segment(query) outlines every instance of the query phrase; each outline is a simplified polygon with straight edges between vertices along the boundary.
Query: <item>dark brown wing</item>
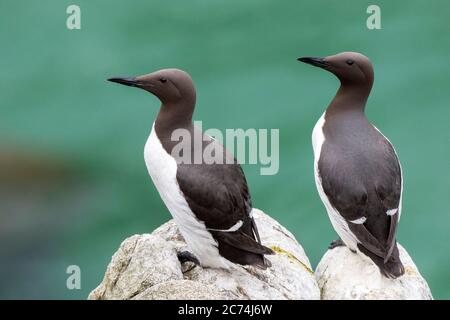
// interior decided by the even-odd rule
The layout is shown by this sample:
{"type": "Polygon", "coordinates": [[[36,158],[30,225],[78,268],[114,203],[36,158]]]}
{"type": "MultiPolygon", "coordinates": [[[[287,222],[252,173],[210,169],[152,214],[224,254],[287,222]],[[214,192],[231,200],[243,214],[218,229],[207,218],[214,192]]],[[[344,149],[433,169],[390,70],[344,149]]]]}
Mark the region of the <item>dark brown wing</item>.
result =
{"type": "Polygon", "coordinates": [[[261,245],[259,235],[254,221],[250,214],[252,207],[251,199],[245,176],[240,166],[234,159],[232,164],[178,164],[177,175],[177,180],[181,190],[187,200],[189,206],[199,220],[203,221],[206,227],[211,230],[216,240],[226,242],[228,245],[244,251],[259,254],[263,253],[270,254],[271,250],[261,245]],[[219,232],[216,230],[226,230],[231,228],[236,225],[241,220],[243,225],[236,231],[232,232],[219,232]]]}
{"type": "Polygon", "coordinates": [[[179,164],[177,171],[177,180],[181,190],[186,198],[191,209],[195,214],[198,219],[204,222],[207,228],[224,230],[233,227],[240,219],[244,222],[250,223],[249,216],[252,206],[249,192],[245,178],[239,165],[233,164],[179,164]]]}

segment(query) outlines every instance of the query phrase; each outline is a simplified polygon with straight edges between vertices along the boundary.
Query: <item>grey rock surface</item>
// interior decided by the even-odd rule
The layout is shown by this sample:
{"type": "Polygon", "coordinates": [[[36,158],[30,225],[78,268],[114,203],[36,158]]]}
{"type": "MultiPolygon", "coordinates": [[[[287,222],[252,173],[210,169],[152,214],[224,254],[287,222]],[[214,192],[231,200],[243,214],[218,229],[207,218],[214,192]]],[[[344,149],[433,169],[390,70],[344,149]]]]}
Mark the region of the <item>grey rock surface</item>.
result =
{"type": "Polygon", "coordinates": [[[324,300],[339,300],[343,299],[360,300],[428,300],[433,299],[432,295],[427,283],[418,270],[412,259],[403,247],[399,245],[400,257],[405,269],[405,274],[397,279],[389,279],[381,275],[377,266],[370,260],[362,254],[356,254],[352,252],[346,247],[338,247],[327,251],[321,260],[316,270],[316,276],[321,292],[321,298],[324,300]]]}
{"type": "Polygon", "coordinates": [[[266,257],[271,261],[272,266],[265,271],[254,267],[237,265],[229,270],[195,267],[189,263],[181,265],[177,258],[177,252],[188,249],[173,220],[162,225],[151,234],[135,235],[125,240],[113,257],[108,267],[103,280],[98,287],[90,293],[89,299],[271,299],[320,299],[320,292],[309,261],[303,249],[292,234],[276,221],[259,210],[254,209],[254,216],[260,232],[262,243],[271,248],[277,253],[266,257]]]}

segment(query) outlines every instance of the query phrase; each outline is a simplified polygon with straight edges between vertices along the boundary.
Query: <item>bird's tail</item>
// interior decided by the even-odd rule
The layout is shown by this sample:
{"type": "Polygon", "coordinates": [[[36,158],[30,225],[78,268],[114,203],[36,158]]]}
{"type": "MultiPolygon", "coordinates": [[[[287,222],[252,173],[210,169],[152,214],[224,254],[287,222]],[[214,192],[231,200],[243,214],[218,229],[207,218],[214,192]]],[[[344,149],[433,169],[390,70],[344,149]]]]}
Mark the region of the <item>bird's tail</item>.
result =
{"type": "Polygon", "coordinates": [[[362,246],[357,247],[376,264],[380,270],[383,275],[388,278],[395,279],[403,275],[405,271],[404,267],[400,259],[397,243],[395,243],[390,254],[389,258],[388,258],[385,263],[385,259],[375,254],[362,246]]]}
{"type": "Polygon", "coordinates": [[[219,245],[219,251],[222,256],[231,261],[243,265],[252,265],[262,269],[265,269],[271,266],[270,261],[263,256],[274,254],[273,250],[261,244],[251,237],[239,231],[226,233],[224,232],[213,232],[212,233],[219,245]]]}
{"type": "Polygon", "coordinates": [[[383,274],[384,275],[389,278],[395,279],[401,276],[405,273],[405,270],[403,265],[400,259],[399,252],[397,245],[398,244],[395,244],[391,255],[387,261],[383,263],[380,269],[383,274]]]}
{"type": "Polygon", "coordinates": [[[265,259],[264,255],[260,255],[260,258],[262,258],[255,261],[254,260],[253,266],[254,266],[260,269],[265,270],[268,268],[270,268],[272,265],[270,261],[266,258],[265,259]]]}

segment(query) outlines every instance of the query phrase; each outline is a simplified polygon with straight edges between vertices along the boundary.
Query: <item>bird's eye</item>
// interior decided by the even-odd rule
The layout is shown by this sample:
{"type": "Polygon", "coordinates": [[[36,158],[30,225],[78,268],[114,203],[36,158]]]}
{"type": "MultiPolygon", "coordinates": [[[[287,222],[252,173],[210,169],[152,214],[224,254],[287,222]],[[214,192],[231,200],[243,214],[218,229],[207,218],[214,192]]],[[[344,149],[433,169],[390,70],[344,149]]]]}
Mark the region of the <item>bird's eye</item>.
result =
{"type": "Polygon", "coordinates": [[[347,58],[346,63],[351,66],[354,62],[354,60],[350,59],[348,59],[347,58]]]}
{"type": "Polygon", "coordinates": [[[165,78],[161,78],[158,80],[162,83],[166,83],[167,81],[167,79],[165,78]]]}

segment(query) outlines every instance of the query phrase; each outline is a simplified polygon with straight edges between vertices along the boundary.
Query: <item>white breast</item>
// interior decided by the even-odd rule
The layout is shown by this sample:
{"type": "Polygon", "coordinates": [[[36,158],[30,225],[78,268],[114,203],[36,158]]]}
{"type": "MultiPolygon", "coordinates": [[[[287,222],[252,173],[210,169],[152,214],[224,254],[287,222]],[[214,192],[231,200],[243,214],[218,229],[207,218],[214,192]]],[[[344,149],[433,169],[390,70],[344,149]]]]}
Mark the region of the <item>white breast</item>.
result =
{"type": "Polygon", "coordinates": [[[199,260],[203,266],[219,268],[229,268],[232,263],[219,255],[217,243],[212,236],[207,230],[204,223],[198,220],[190,208],[180,189],[176,179],[177,165],[175,159],[166,152],[156,134],[153,123],[152,130],[144,149],[144,157],[149,174],[162,199],[178,226],[180,231],[188,245],[189,249],[199,260]]]}
{"type": "Polygon", "coordinates": [[[312,137],[312,142],[314,153],[314,171],[316,186],[321,199],[325,206],[332,225],[344,243],[352,250],[357,250],[357,246],[358,240],[349,229],[348,224],[345,220],[331,204],[323,189],[318,167],[322,146],[325,141],[325,137],[323,133],[323,127],[325,123],[325,112],[317,122],[313,130],[312,137]]]}

